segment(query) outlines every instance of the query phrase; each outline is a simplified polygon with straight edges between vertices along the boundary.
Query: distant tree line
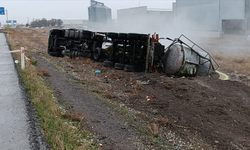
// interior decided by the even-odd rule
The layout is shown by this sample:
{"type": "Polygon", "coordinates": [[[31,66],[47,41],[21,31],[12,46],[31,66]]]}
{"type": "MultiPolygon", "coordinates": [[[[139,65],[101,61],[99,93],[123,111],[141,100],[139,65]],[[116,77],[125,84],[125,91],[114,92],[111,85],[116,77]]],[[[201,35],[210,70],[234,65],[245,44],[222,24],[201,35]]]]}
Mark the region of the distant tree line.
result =
{"type": "MultiPolygon", "coordinates": [[[[47,20],[44,18],[40,20],[40,19],[35,20],[30,23],[30,26],[33,27],[56,27],[54,26],[61,27],[63,23],[64,22],[60,19],[55,19],[47,20]]],[[[29,24],[26,24],[26,26],[29,26],[29,24]]]]}

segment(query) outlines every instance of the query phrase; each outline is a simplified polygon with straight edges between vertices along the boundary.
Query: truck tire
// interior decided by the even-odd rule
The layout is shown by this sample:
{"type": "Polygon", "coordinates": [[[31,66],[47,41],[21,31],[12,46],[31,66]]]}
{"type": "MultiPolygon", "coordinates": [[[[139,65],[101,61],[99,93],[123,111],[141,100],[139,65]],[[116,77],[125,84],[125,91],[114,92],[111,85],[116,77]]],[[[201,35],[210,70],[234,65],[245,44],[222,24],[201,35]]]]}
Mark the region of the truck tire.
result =
{"type": "Polygon", "coordinates": [[[57,34],[62,35],[63,34],[63,30],[57,29],[52,29],[50,32],[51,35],[53,35],[57,34]]]}
{"type": "Polygon", "coordinates": [[[69,36],[70,31],[69,30],[65,30],[64,35],[64,37],[68,38],[69,36]]]}
{"type": "Polygon", "coordinates": [[[49,52],[49,55],[55,57],[64,57],[64,55],[63,55],[59,52],[49,52]]]}
{"type": "Polygon", "coordinates": [[[119,33],[118,35],[118,39],[126,40],[128,36],[128,34],[126,33],[119,33]]]}
{"type": "Polygon", "coordinates": [[[124,67],[124,71],[129,72],[134,72],[135,71],[135,67],[132,65],[125,65],[124,67]]]}
{"type": "Polygon", "coordinates": [[[114,67],[114,63],[110,61],[107,61],[107,60],[103,62],[104,66],[110,67],[114,67]]]}
{"type": "Polygon", "coordinates": [[[112,39],[117,39],[118,37],[118,33],[110,32],[107,33],[107,37],[108,37],[112,39]]]}
{"type": "Polygon", "coordinates": [[[72,59],[73,57],[73,55],[71,51],[69,54],[69,58],[72,59]]]}
{"type": "Polygon", "coordinates": [[[58,54],[58,52],[49,52],[49,55],[54,56],[56,57],[58,54]]]}
{"type": "Polygon", "coordinates": [[[53,50],[53,37],[54,36],[50,35],[48,41],[48,50],[47,48],[48,52],[48,53],[53,50]]]}
{"type": "Polygon", "coordinates": [[[133,33],[129,33],[128,35],[128,39],[131,40],[140,40],[141,34],[133,33]]]}
{"type": "Polygon", "coordinates": [[[75,59],[76,59],[76,51],[73,51],[72,54],[72,58],[75,59]]]}
{"type": "Polygon", "coordinates": [[[103,55],[103,50],[101,48],[97,47],[94,51],[94,59],[97,60],[101,59],[103,55]]]}
{"type": "Polygon", "coordinates": [[[75,37],[76,39],[80,38],[80,31],[75,31],[75,37]]]}
{"type": "Polygon", "coordinates": [[[124,70],[125,64],[119,63],[115,63],[115,69],[122,70],[124,70]]]}
{"type": "Polygon", "coordinates": [[[69,37],[71,38],[75,38],[75,30],[69,30],[69,37]]]}

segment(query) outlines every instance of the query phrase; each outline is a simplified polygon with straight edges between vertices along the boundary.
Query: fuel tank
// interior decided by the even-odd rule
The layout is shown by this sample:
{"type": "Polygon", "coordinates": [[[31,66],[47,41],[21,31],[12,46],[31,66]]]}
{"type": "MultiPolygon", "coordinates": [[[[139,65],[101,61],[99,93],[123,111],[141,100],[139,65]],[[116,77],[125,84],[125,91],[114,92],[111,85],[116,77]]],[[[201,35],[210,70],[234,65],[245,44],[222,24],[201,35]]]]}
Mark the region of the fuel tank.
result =
{"type": "Polygon", "coordinates": [[[166,73],[167,75],[180,76],[206,76],[210,74],[215,71],[213,64],[212,58],[210,54],[204,51],[200,50],[195,50],[180,43],[175,43],[168,47],[168,48],[165,52],[165,54],[163,60],[163,69],[166,73]]]}

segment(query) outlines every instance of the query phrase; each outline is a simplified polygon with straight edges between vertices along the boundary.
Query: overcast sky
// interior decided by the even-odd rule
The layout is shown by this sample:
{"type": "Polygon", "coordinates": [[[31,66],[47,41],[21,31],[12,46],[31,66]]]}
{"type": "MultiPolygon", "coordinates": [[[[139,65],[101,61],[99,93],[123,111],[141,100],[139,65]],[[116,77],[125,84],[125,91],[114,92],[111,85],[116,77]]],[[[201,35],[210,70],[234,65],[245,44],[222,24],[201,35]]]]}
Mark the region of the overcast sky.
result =
{"type": "MultiPolygon", "coordinates": [[[[8,20],[17,20],[17,22],[25,24],[29,21],[30,22],[34,19],[40,19],[45,18],[49,20],[53,18],[58,19],[88,19],[88,8],[90,5],[90,0],[0,0],[0,7],[4,7],[8,12],[8,20]]],[[[176,0],[96,0],[102,2],[108,7],[112,9],[112,18],[116,18],[118,8],[119,9],[130,8],[130,7],[147,6],[148,8],[163,9],[168,9],[166,10],[172,9],[172,4],[176,0]]],[[[2,24],[6,21],[7,17],[6,15],[0,15],[0,21],[2,24]]]]}

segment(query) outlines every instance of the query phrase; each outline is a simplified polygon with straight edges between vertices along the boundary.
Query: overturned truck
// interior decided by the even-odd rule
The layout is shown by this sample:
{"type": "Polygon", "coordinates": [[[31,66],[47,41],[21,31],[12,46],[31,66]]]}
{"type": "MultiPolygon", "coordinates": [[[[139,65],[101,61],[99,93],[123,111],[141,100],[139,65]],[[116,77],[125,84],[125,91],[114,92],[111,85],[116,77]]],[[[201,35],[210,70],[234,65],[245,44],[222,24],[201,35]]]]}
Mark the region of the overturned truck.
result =
{"type": "Polygon", "coordinates": [[[128,71],[143,71],[147,72],[160,71],[164,72],[170,76],[205,76],[210,74],[215,71],[218,67],[212,56],[189,39],[183,35],[173,40],[169,38],[159,38],[162,39],[171,40],[172,42],[167,48],[159,42],[158,35],[154,34],[152,37],[148,34],[127,33],[101,32],[94,32],[86,30],[70,29],[51,29],[48,42],[48,54],[55,57],[62,57],[67,56],[73,59],[77,57],[86,57],[99,62],[103,62],[104,66],[113,67],[117,69],[128,71]],[[189,44],[188,44],[181,39],[185,39],[189,44]]]}

